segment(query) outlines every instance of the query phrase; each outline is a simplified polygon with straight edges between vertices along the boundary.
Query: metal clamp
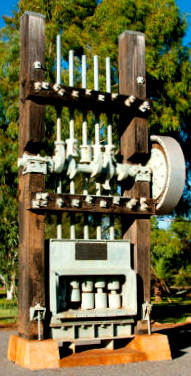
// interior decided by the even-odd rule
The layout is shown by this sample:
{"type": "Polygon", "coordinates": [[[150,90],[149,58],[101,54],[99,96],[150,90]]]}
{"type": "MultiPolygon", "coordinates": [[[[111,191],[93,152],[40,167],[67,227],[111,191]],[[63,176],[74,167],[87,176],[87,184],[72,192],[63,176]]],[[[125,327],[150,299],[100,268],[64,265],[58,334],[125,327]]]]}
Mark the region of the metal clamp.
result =
{"type": "Polygon", "coordinates": [[[142,304],[142,321],[147,321],[148,325],[148,333],[150,336],[151,332],[151,318],[152,304],[148,302],[146,302],[142,304]]]}
{"type": "Polygon", "coordinates": [[[46,308],[41,306],[40,303],[37,303],[34,307],[30,307],[30,321],[38,321],[38,340],[41,340],[41,321],[45,319],[46,312],[46,308]]]}

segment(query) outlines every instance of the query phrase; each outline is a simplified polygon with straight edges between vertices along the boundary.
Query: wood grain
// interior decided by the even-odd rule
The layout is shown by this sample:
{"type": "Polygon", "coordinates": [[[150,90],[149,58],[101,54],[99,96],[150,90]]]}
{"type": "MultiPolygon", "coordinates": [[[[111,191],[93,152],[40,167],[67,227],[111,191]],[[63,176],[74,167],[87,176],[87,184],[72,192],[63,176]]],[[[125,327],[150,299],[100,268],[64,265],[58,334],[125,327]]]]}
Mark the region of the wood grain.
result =
{"type": "MultiPolygon", "coordinates": [[[[125,31],[119,38],[119,93],[125,95],[133,95],[138,98],[144,100],[146,97],[146,81],[145,58],[145,36],[141,33],[130,31],[125,31]],[[138,81],[138,77],[142,77],[142,85],[138,81]]],[[[123,235],[124,239],[130,239],[133,246],[134,263],[134,267],[137,273],[138,293],[138,317],[140,320],[141,314],[141,306],[144,301],[150,301],[150,219],[140,219],[138,215],[133,218],[129,216],[125,216],[123,223],[123,235]]],[[[121,153],[123,157],[123,162],[132,161],[144,164],[145,160],[148,156],[148,136],[147,121],[142,118],[125,118],[123,113],[120,119],[121,149],[121,153]]],[[[133,187],[123,186],[123,195],[133,197],[150,197],[150,183],[144,182],[136,182],[133,187]]]]}
{"type": "MultiPolygon", "coordinates": [[[[30,307],[39,303],[44,306],[44,245],[44,213],[37,214],[27,210],[30,200],[30,192],[44,191],[44,176],[39,174],[28,174],[22,175],[22,171],[20,168],[19,177],[19,285],[18,302],[19,310],[18,327],[19,335],[28,339],[32,339],[37,338],[37,322],[30,321],[29,313],[30,307]]],[[[44,79],[44,70],[34,70],[34,61],[39,60],[44,64],[44,49],[45,22],[43,16],[29,12],[26,12],[21,19],[21,46],[20,95],[20,118],[19,141],[19,153],[21,157],[24,151],[33,154],[38,153],[42,142],[44,133],[43,122],[44,108],[40,105],[34,103],[26,99],[26,84],[32,79],[44,79]]]]}

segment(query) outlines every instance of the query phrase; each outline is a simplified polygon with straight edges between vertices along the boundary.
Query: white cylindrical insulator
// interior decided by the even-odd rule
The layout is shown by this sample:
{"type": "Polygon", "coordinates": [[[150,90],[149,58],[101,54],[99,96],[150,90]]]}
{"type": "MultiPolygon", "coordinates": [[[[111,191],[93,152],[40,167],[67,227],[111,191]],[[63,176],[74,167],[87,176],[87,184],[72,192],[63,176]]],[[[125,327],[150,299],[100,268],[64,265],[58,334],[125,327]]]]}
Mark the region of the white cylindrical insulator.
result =
{"type": "Polygon", "coordinates": [[[92,152],[91,145],[82,145],[80,146],[81,152],[81,156],[80,163],[91,163],[92,159],[92,152]]]}
{"type": "Polygon", "coordinates": [[[66,139],[66,158],[70,157],[68,156],[78,157],[78,141],[77,139],[73,139],[69,138],[70,139],[66,139]]]}
{"type": "Polygon", "coordinates": [[[80,302],[81,300],[81,298],[80,289],[71,289],[70,292],[70,301],[73,302],[80,302]]]}
{"type": "Polygon", "coordinates": [[[93,146],[92,144],[93,154],[94,159],[96,159],[96,158],[101,152],[103,150],[103,146],[99,144],[94,144],[93,146]]]}
{"type": "Polygon", "coordinates": [[[88,292],[82,292],[82,300],[81,309],[93,309],[94,307],[94,293],[88,292]]]}
{"type": "Polygon", "coordinates": [[[109,295],[108,293],[109,303],[109,308],[111,308],[116,309],[121,308],[121,295],[117,294],[116,291],[112,291],[109,295]]]}
{"type": "Polygon", "coordinates": [[[94,286],[94,287],[98,289],[101,288],[102,289],[106,287],[106,282],[104,277],[99,277],[101,278],[96,278],[96,280],[94,286]]]}
{"type": "Polygon", "coordinates": [[[95,308],[98,309],[106,309],[107,307],[107,294],[104,292],[99,292],[95,293],[95,308]]]}
{"type": "Polygon", "coordinates": [[[118,278],[116,277],[111,277],[113,278],[109,279],[107,286],[107,289],[110,290],[119,290],[120,288],[120,282],[118,278]]]}
{"type": "Polygon", "coordinates": [[[73,302],[79,302],[81,301],[80,286],[79,281],[77,280],[72,280],[72,282],[71,280],[69,284],[70,286],[70,301],[73,302]]]}
{"type": "Polygon", "coordinates": [[[79,289],[80,285],[79,287],[79,281],[75,279],[76,280],[71,280],[69,284],[72,289],[79,289]]]}
{"type": "Polygon", "coordinates": [[[87,293],[93,292],[93,280],[90,278],[86,278],[88,279],[84,279],[84,281],[83,281],[81,286],[82,290],[82,292],[89,292],[87,293]]]}

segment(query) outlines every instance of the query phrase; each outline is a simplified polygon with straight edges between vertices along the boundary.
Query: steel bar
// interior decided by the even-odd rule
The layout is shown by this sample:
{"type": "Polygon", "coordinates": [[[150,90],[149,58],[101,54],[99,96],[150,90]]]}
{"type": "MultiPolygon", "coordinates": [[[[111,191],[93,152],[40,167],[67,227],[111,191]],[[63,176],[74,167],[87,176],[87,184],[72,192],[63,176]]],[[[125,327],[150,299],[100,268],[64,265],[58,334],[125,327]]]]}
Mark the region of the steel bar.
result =
{"type": "MultiPolygon", "coordinates": [[[[57,61],[57,71],[56,82],[57,84],[61,84],[61,35],[57,35],[56,43],[57,61]]],[[[61,110],[59,109],[57,109],[57,128],[56,126],[57,132],[57,137],[56,139],[58,142],[61,141],[61,110]]],[[[58,239],[62,239],[62,214],[58,214],[57,217],[57,237],[58,239]]],[[[62,183],[60,175],[57,180],[57,193],[62,193],[62,183]]]]}
{"type": "MultiPolygon", "coordinates": [[[[99,91],[99,62],[98,57],[96,54],[94,57],[94,90],[99,91]]],[[[96,113],[95,118],[95,141],[94,158],[95,156],[96,150],[96,146],[98,146],[99,148],[100,142],[100,130],[99,121],[99,117],[96,113]]],[[[97,239],[100,240],[101,238],[101,216],[98,216],[98,223],[96,231],[97,233],[97,239]]],[[[96,182],[96,195],[101,195],[101,184],[98,182],[96,182]]]]}
{"type": "MultiPolygon", "coordinates": [[[[87,115],[84,111],[83,116],[82,135],[82,145],[86,147],[87,145],[87,115]]],[[[87,81],[86,62],[86,55],[82,55],[82,88],[85,89],[86,89],[87,81]]],[[[88,214],[85,213],[84,216],[84,239],[89,239],[89,229],[88,218],[88,214]]],[[[83,176],[83,193],[84,195],[88,195],[88,178],[85,176],[83,176]]]]}
{"type": "MultiPolygon", "coordinates": [[[[75,51],[71,50],[69,52],[69,86],[74,86],[74,52],[75,51]]],[[[73,143],[74,137],[74,111],[70,109],[69,133],[70,131],[70,142],[73,143]]],[[[70,216],[70,222],[71,220],[70,229],[70,237],[73,241],[74,240],[76,235],[75,226],[75,215],[73,212],[70,216]]],[[[71,180],[70,183],[70,192],[71,194],[75,194],[75,184],[74,180],[71,180]]]]}
{"type": "MultiPolygon", "coordinates": [[[[111,70],[110,59],[108,56],[106,59],[106,91],[107,93],[111,93],[111,70]]],[[[108,115],[108,119],[107,134],[107,138],[108,146],[112,146],[112,120],[111,115],[108,115]]],[[[114,215],[110,215],[109,221],[110,223],[109,229],[110,235],[110,240],[113,240],[115,231],[114,228],[114,215]]],[[[110,195],[112,195],[113,191],[113,189],[110,190],[110,195]]]]}

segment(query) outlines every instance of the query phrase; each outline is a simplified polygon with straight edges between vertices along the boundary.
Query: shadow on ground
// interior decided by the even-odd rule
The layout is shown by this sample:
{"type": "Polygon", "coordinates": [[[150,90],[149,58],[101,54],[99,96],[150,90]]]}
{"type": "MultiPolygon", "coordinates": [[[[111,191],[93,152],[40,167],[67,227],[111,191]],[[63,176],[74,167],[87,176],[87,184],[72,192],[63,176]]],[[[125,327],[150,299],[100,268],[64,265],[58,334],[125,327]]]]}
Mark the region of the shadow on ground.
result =
{"type": "Polygon", "coordinates": [[[186,348],[190,347],[191,345],[191,324],[178,324],[178,325],[171,326],[173,327],[162,329],[164,328],[155,329],[154,332],[167,335],[169,340],[170,347],[171,349],[172,359],[178,358],[182,356],[186,353],[186,348]]]}

